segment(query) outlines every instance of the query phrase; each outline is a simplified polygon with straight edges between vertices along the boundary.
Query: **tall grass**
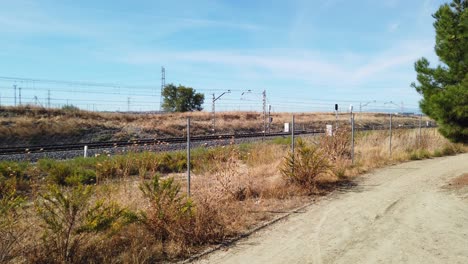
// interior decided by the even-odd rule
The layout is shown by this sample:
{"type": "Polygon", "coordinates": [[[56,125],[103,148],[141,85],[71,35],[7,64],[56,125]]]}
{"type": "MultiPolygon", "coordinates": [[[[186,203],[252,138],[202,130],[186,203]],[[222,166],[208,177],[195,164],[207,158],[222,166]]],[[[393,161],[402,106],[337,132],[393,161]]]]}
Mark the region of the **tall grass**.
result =
{"type": "MultiPolygon", "coordinates": [[[[21,189],[30,201],[34,201],[38,210],[28,209],[28,217],[21,214],[14,218],[15,228],[28,225],[27,234],[12,242],[7,258],[13,262],[90,262],[99,263],[126,262],[158,262],[166,260],[178,260],[214,244],[235,236],[277,215],[310,200],[310,194],[325,193],[342,181],[347,181],[364,172],[389,164],[405,161],[466,152],[467,146],[449,143],[434,130],[424,130],[420,140],[416,130],[396,130],[392,139],[392,156],[389,152],[389,136],[387,132],[360,132],[356,134],[355,163],[351,165],[350,154],[350,136],[348,132],[336,133],[334,137],[318,136],[298,139],[295,156],[289,154],[289,144],[270,142],[235,145],[224,147],[195,149],[192,154],[192,194],[189,199],[185,193],[185,156],[183,152],[160,153],[133,153],[115,156],[104,156],[64,161],[42,160],[35,164],[5,162],[0,164],[0,186],[9,186],[14,189],[18,186],[30,186],[21,189]],[[38,197],[31,195],[33,178],[38,186],[38,197]],[[92,171],[95,181],[87,181],[86,174],[92,171]],[[60,184],[51,189],[47,184],[60,184]],[[69,222],[75,222],[71,228],[69,222]]],[[[16,215],[13,210],[9,210],[11,216],[16,215]]]]}

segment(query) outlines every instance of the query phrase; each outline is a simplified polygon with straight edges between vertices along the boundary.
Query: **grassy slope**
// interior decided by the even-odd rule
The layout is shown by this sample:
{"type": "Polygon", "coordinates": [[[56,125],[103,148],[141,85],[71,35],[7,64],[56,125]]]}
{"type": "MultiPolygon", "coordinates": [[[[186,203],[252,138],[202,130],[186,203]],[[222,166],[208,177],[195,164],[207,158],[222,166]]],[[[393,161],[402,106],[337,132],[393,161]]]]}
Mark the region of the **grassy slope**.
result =
{"type": "MultiPolygon", "coordinates": [[[[192,130],[195,135],[212,134],[212,120],[211,113],[205,112],[158,114],[101,113],[69,109],[65,110],[56,109],[48,110],[36,107],[23,106],[21,107],[6,107],[0,108],[0,145],[5,146],[36,145],[56,143],[69,143],[146,138],[179,136],[183,136],[185,132],[186,116],[192,116],[192,130]]],[[[263,131],[263,114],[258,112],[221,112],[216,114],[216,133],[236,133],[259,132],[263,131]]],[[[335,115],[331,113],[295,113],[295,120],[297,129],[324,129],[325,124],[335,124],[335,115]]],[[[388,124],[388,115],[369,113],[356,114],[356,128],[371,128],[388,124]]],[[[292,113],[272,113],[273,121],[271,127],[271,132],[282,131],[284,123],[291,121],[292,113]]],[[[394,126],[403,125],[417,125],[419,120],[415,117],[394,117],[394,126]]],[[[339,122],[344,124],[349,122],[349,114],[344,113],[339,115],[339,122]]]]}

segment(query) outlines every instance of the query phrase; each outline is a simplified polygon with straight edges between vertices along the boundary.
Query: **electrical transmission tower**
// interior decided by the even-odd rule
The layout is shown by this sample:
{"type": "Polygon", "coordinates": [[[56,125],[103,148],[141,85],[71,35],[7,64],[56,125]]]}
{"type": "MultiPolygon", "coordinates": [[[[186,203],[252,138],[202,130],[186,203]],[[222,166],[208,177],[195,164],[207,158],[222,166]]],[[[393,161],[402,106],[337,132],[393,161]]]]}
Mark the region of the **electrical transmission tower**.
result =
{"type": "Polygon", "coordinates": [[[162,67],[161,68],[161,87],[160,104],[160,113],[163,109],[163,91],[165,87],[165,70],[164,66],[162,67]]]}
{"type": "Polygon", "coordinates": [[[17,104],[17,94],[16,89],[17,91],[17,86],[15,85],[13,85],[14,89],[14,106],[18,105],[17,104]]]}
{"type": "Polygon", "coordinates": [[[262,94],[263,98],[263,131],[265,134],[266,130],[266,111],[267,113],[266,108],[266,90],[264,90],[262,94]]]}

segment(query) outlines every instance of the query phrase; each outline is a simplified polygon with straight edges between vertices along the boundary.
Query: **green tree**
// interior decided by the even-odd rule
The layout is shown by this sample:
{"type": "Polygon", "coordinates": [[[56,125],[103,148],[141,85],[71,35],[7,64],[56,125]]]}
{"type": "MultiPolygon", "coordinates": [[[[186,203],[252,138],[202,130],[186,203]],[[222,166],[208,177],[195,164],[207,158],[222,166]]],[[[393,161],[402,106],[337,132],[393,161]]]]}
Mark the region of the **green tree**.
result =
{"type": "Polygon", "coordinates": [[[192,88],[180,85],[176,87],[175,85],[169,84],[164,87],[162,95],[163,95],[163,111],[176,112],[199,111],[203,110],[202,105],[204,101],[204,95],[200,93],[196,93],[196,90],[192,88]]]}
{"type": "Polygon", "coordinates": [[[440,132],[451,141],[468,143],[468,0],[453,0],[450,4],[445,4],[441,6],[433,16],[437,20],[433,23],[436,33],[436,40],[435,51],[442,63],[435,68],[431,68],[429,62],[426,58],[422,58],[415,63],[415,67],[418,82],[411,85],[424,97],[420,102],[420,109],[427,115],[434,119],[438,123],[440,132]]]}

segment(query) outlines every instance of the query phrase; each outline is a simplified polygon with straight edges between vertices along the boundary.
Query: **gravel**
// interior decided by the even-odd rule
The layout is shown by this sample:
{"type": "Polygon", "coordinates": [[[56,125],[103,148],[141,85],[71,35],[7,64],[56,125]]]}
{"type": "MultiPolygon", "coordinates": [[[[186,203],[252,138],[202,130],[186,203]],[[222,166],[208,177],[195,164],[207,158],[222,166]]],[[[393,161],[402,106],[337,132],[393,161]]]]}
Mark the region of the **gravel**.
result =
{"type": "MultiPolygon", "coordinates": [[[[161,144],[121,146],[123,147],[118,146],[110,148],[106,148],[88,149],[87,156],[90,157],[101,155],[114,155],[123,154],[131,152],[141,152],[148,151],[157,152],[174,151],[185,150],[187,145],[186,143],[176,143],[172,144],[166,143],[159,143],[161,144]]],[[[67,151],[44,152],[4,155],[0,156],[0,161],[24,161],[35,162],[41,159],[50,158],[48,159],[62,160],[75,158],[84,156],[84,150],[71,150],[67,151]]],[[[261,141],[263,137],[257,137],[253,138],[223,139],[208,141],[191,142],[191,148],[204,147],[208,148],[213,147],[224,146],[234,144],[248,143],[261,141]]],[[[270,140],[278,137],[270,137],[265,140],[270,140]]],[[[277,136],[281,138],[285,136],[277,136]]]]}

